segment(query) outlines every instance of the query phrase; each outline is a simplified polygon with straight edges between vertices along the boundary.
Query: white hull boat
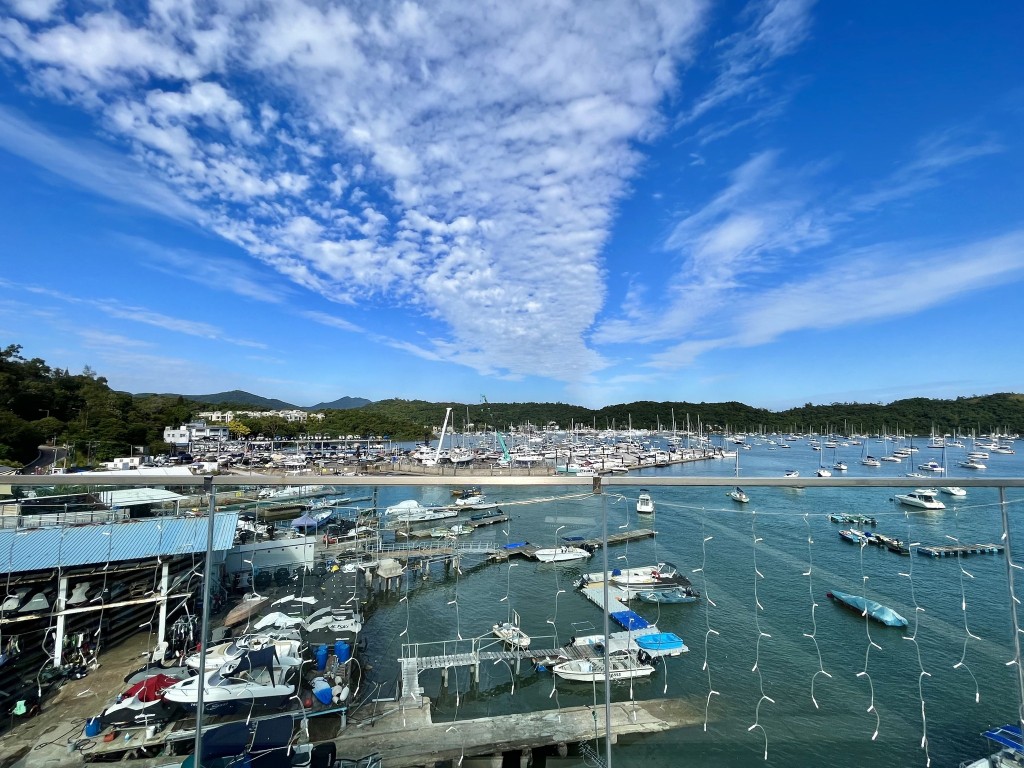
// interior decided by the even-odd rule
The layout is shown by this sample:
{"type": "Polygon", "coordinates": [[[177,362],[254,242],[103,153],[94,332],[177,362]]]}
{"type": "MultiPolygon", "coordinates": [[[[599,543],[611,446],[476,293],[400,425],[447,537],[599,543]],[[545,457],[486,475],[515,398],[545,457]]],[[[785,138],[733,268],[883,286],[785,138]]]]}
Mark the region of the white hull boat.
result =
{"type": "Polygon", "coordinates": [[[937,498],[937,491],[930,489],[918,489],[906,494],[897,494],[894,498],[903,505],[929,510],[940,510],[945,509],[945,504],[937,498]]]}
{"type": "Polygon", "coordinates": [[[517,625],[509,622],[500,622],[492,626],[492,633],[506,644],[514,648],[519,648],[524,649],[529,648],[532,639],[517,625]]]}
{"type": "Polygon", "coordinates": [[[640,662],[633,654],[616,654],[608,657],[607,667],[604,658],[597,657],[590,659],[574,659],[556,664],[552,669],[553,674],[566,680],[582,682],[588,682],[603,681],[606,676],[613,681],[645,677],[651,675],[656,670],[653,666],[640,662]]]}
{"type": "Polygon", "coordinates": [[[654,514],[655,509],[654,503],[649,493],[644,491],[639,494],[636,506],[636,512],[639,514],[654,514]]]}
{"type": "Polygon", "coordinates": [[[198,705],[199,685],[203,686],[204,712],[208,714],[228,714],[256,709],[277,709],[283,707],[296,692],[296,685],[283,681],[291,674],[277,665],[273,647],[269,647],[262,650],[248,652],[236,660],[227,663],[218,670],[205,672],[200,676],[179,682],[164,690],[164,701],[179,705],[187,712],[195,712],[198,705]]]}
{"type": "Polygon", "coordinates": [[[560,547],[539,549],[533,554],[540,562],[562,562],[580,560],[584,560],[591,557],[591,553],[584,549],[578,547],[566,546],[558,546],[560,547]]]}
{"type": "MultiPolygon", "coordinates": [[[[300,663],[301,645],[297,637],[282,637],[271,632],[270,634],[247,634],[212,647],[208,649],[205,660],[205,670],[216,670],[228,662],[236,660],[248,651],[260,650],[271,646],[275,649],[279,666],[292,666],[300,663]]],[[[200,668],[200,653],[194,653],[185,659],[185,665],[194,671],[200,668]]]]}

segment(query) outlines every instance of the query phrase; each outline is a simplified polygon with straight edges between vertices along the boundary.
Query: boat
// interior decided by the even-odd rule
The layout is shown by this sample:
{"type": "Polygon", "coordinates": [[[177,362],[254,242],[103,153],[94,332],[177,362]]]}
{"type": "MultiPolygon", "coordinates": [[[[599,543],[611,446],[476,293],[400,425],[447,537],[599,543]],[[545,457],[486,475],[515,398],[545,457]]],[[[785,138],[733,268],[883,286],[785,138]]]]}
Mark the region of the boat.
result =
{"type": "Polygon", "coordinates": [[[622,653],[608,656],[607,666],[604,658],[574,659],[558,663],[552,667],[552,672],[565,680],[583,682],[593,682],[607,678],[613,681],[649,676],[655,671],[654,667],[639,660],[638,656],[631,653],[622,653]]]}
{"type": "Polygon", "coordinates": [[[880,467],[881,465],[880,460],[870,455],[866,455],[861,461],[861,464],[865,466],[874,467],[880,467]]]}
{"type": "Polygon", "coordinates": [[[917,469],[928,472],[941,473],[945,471],[943,466],[938,461],[929,461],[923,464],[919,465],[917,469]]]}
{"type": "Polygon", "coordinates": [[[561,562],[586,559],[591,558],[591,553],[586,550],[579,547],[563,545],[556,547],[539,549],[535,551],[534,555],[540,562],[561,562]]]}
{"type": "Polygon", "coordinates": [[[784,474],[784,478],[796,478],[800,475],[799,471],[795,470],[787,470],[784,474]]]}
{"type": "Polygon", "coordinates": [[[894,497],[899,503],[909,506],[930,510],[940,510],[945,509],[945,504],[936,498],[937,492],[933,489],[917,489],[913,491],[905,494],[898,494],[894,497]]]}
{"type": "MultiPolygon", "coordinates": [[[[674,564],[666,561],[658,563],[654,566],[646,566],[624,569],[613,569],[609,580],[617,586],[635,591],[655,589],[667,589],[682,586],[691,586],[688,578],[680,573],[674,564]]],[[[589,581],[599,581],[603,578],[603,574],[589,574],[583,577],[582,583],[589,581]]]]}
{"type": "Polygon", "coordinates": [[[969,457],[963,461],[959,462],[959,466],[962,468],[973,469],[977,470],[986,469],[987,465],[983,463],[977,458],[973,457],[969,457]]]}
{"type": "Polygon", "coordinates": [[[858,529],[851,528],[849,529],[842,529],[838,532],[840,537],[844,540],[851,543],[858,544],[865,543],[868,539],[868,535],[864,532],[858,529]]]}
{"type": "Polygon", "coordinates": [[[655,510],[654,503],[648,491],[642,490],[639,495],[636,504],[636,512],[639,514],[653,514],[655,510]]]}
{"type": "MultiPolygon", "coordinates": [[[[689,651],[682,638],[671,632],[657,632],[646,634],[638,635],[633,638],[635,645],[649,657],[668,656],[676,656],[689,651]]],[[[645,660],[638,652],[638,660],[645,660]]]]}
{"type": "Polygon", "coordinates": [[[967,491],[963,488],[958,486],[943,486],[938,489],[942,492],[955,497],[963,497],[967,495],[967,491]]]}
{"type": "Polygon", "coordinates": [[[499,509],[495,508],[477,514],[471,515],[470,520],[472,522],[487,520],[493,518],[501,517],[505,514],[499,509]]]}
{"type": "Polygon", "coordinates": [[[160,674],[154,674],[132,685],[117,697],[116,701],[102,711],[99,717],[101,726],[105,727],[147,726],[153,724],[166,722],[174,718],[178,710],[178,705],[165,700],[164,693],[170,686],[180,682],[181,678],[160,674]]]}
{"type": "Polygon", "coordinates": [[[239,604],[234,607],[228,612],[223,621],[224,627],[231,627],[246,621],[256,614],[269,602],[270,598],[262,596],[254,592],[245,595],[239,604]]]}
{"type": "Polygon", "coordinates": [[[688,603],[699,601],[701,596],[700,592],[694,590],[690,587],[676,587],[668,589],[643,590],[635,592],[633,596],[644,602],[669,604],[688,603]]]}
{"type": "Polygon", "coordinates": [[[821,465],[816,471],[816,475],[819,477],[832,477],[832,472],[828,469],[821,465]]]}
{"type": "Polygon", "coordinates": [[[998,751],[990,755],[974,761],[961,763],[961,768],[1019,768],[1024,762],[1024,737],[1019,724],[1008,724],[1003,726],[990,729],[984,732],[982,736],[997,745],[998,751]]]}
{"type": "Polygon", "coordinates": [[[833,590],[827,593],[827,597],[855,611],[887,626],[900,627],[906,627],[908,623],[905,618],[888,607],[862,596],[854,595],[833,590]]]}
{"type": "Polygon", "coordinates": [[[903,555],[910,555],[910,548],[901,540],[879,533],[870,534],[869,543],[885,547],[892,552],[903,555]]]}
{"type": "Polygon", "coordinates": [[[745,492],[738,486],[727,495],[734,501],[741,503],[748,503],[750,499],[745,492]]]}
{"type": "Polygon", "coordinates": [[[828,515],[829,522],[862,525],[869,525],[873,526],[877,524],[877,519],[873,517],[861,515],[832,513],[828,515]]]}
{"type": "Polygon", "coordinates": [[[506,644],[514,648],[525,649],[529,648],[532,639],[517,625],[507,621],[494,624],[492,628],[492,633],[506,644]]]}
{"type": "Polygon", "coordinates": [[[297,667],[280,668],[273,646],[261,650],[247,651],[237,659],[227,662],[220,668],[174,684],[165,689],[164,697],[167,702],[177,704],[187,711],[193,712],[197,709],[199,686],[203,685],[204,712],[208,714],[227,714],[256,709],[274,709],[283,707],[296,692],[296,685],[285,680],[293,675],[297,667]]]}
{"type": "MultiPolygon", "coordinates": [[[[255,651],[270,647],[275,648],[278,666],[293,666],[301,663],[301,644],[297,632],[282,632],[278,633],[247,634],[209,648],[206,653],[205,666],[206,670],[217,669],[229,662],[236,660],[249,651],[255,651]]],[[[185,658],[185,666],[196,671],[200,665],[200,654],[196,652],[185,658]]]]}
{"type": "Polygon", "coordinates": [[[845,462],[841,461],[836,461],[833,466],[833,469],[837,471],[848,471],[848,466],[845,462]]]}
{"type": "Polygon", "coordinates": [[[474,495],[463,496],[456,498],[455,503],[456,506],[467,507],[472,507],[480,504],[484,502],[485,496],[481,494],[472,494],[474,495]]]}

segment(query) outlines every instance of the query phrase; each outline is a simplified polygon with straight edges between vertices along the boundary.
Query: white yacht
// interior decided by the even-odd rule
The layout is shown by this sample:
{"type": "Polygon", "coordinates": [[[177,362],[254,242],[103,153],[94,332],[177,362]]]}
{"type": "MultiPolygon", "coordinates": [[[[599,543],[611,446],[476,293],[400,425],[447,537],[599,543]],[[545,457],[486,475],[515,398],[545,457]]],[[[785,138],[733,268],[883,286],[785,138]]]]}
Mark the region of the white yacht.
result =
{"type": "Polygon", "coordinates": [[[968,458],[958,463],[961,468],[973,469],[977,470],[986,469],[987,465],[983,463],[977,458],[968,457],[968,458]]]}
{"type": "Polygon", "coordinates": [[[932,510],[938,510],[945,509],[945,504],[937,498],[937,491],[933,489],[917,489],[905,494],[897,494],[894,498],[902,504],[923,509],[932,510]]]}
{"type": "Polygon", "coordinates": [[[639,495],[636,504],[636,512],[639,514],[653,514],[655,510],[654,503],[648,491],[644,490],[639,495]]]}

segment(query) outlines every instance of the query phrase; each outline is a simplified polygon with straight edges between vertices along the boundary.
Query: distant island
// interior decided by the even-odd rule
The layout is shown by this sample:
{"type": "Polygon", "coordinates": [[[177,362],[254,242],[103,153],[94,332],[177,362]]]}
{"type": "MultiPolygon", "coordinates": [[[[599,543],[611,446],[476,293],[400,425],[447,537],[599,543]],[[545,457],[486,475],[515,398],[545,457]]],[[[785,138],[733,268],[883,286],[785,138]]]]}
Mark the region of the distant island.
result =
{"type": "Polygon", "coordinates": [[[594,429],[693,430],[720,432],[809,432],[842,434],[976,435],[991,433],[1015,435],[1024,430],[1024,395],[1013,393],[965,396],[952,399],[909,398],[888,403],[849,403],[811,404],[776,412],[735,402],[638,401],[592,409],[564,403],[471,403],[392,399],[375,401],[349,396],[311,406],[299,406],[239,390],[197,395],[116,392],[91,367],[78,374],[48,366],[44,360],[23,358],[19,344],[0,349],[0,465],[19,467],[35,459],[42,444],[67,446],[72,461],[86,464],[139,452],[160,453],[170,449],[163,441],[163,428],[185,424],[204,411],[261,411],[259,415],[239,417],[230,425],[235,435],[276,435],[289,438],[312,432],[331,435],[385,436],[400,441],[431,440],[451,407],[455,429],[478,432],[585,427],[594,429]],[[324,415],[314,421],[288,421],[269,413],[278,410],[297,410],[324,415]]]}

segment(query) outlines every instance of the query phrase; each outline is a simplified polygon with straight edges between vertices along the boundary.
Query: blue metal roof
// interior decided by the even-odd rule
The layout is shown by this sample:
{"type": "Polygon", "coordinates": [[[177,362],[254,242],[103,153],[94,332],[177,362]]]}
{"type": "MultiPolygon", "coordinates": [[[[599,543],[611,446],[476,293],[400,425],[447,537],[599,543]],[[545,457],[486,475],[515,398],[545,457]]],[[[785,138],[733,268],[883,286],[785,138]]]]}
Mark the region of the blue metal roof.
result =
{"type": "MultiPolygon", "coordinates": [[[[12,573],[87,565],[188,554],[202,554],[206,551],[208,522],[207,517],[161,517],[125,520],[114,522],[21,529],[0,529],[0,568],[12,573]]],[[[237,524],[238,513],[218,513],[215,517],[213,549],[218,552],[232,547],[237,524]]]]}

